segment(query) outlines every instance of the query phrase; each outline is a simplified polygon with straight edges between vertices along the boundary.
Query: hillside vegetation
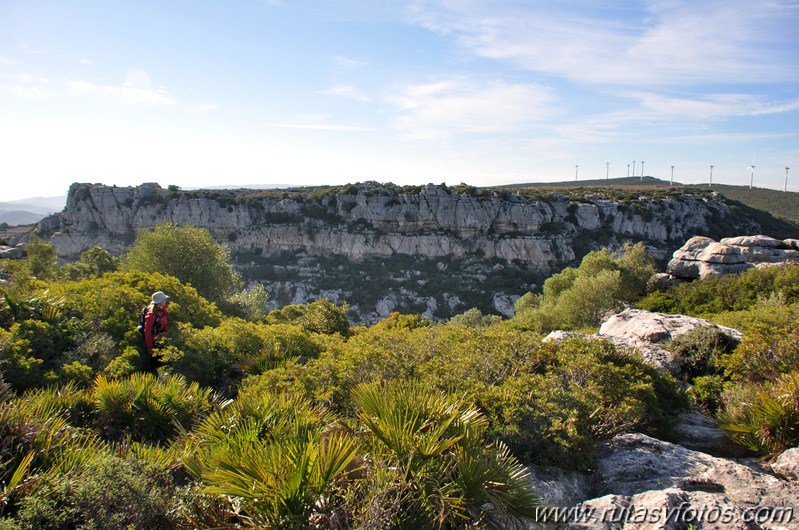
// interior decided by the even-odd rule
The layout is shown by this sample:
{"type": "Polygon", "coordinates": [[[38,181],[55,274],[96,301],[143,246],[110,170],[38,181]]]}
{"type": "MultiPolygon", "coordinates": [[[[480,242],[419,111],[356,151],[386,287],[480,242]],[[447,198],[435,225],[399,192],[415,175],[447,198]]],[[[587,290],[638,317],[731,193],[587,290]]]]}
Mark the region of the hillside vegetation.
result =
{"type": "Polygon", "coordinates": [[[3,482],[0,528],[464,528],[508,528],[529,524],[540,501],[524,464],[537,463],[590,472],[600,442],[622,432],[642,432],[668,440],[677,415],[692,401],[718,415],[735,440],[759,454],[774,454],[799,442],[799,359],[796,341],[799,266],[784,266],[647,294],[645,278],[654,270],[641,245],[589,253],[579,266],[549,278],[542,293],[522,297],[515,318],[503,319],[471,310],[439,324],[414,314],[394,314],[370,327],[350,325],[345,307],[323,300],[264,313],[262,293],[243,290],[229,275],[229,254],[207,251],[207,234],[168,226],[140,235],[134,252],[117,259],[95,248],[70,265],[57,265],[53,248],[47,242],[33,241],[24,260],[0,262],[10,280],[0,288],[0,358],[3,370],[0,392],[0,472],[3,482]],[[672,345],[692,390],[686,394],[674,379],[606,341],[577,339],[545,343],[542,335],[557,326],[594,330],[601,315],[627,304],[660,309],[682,309],[697,302],[703,316],[744,330],[742,344],[726,344],[698,332],[672,345]],[[169,332],[157,342],[163,364],[156,373],[143,372],[142,339],[136,328],[139,310],[158,289],[171,295],[169,332]],[[196,286],[186,281],[195,271],[181,268],[141,271],[141,263],[155,263],[156,241],[166,231],[186,259],[208,272],[196,286]]]}

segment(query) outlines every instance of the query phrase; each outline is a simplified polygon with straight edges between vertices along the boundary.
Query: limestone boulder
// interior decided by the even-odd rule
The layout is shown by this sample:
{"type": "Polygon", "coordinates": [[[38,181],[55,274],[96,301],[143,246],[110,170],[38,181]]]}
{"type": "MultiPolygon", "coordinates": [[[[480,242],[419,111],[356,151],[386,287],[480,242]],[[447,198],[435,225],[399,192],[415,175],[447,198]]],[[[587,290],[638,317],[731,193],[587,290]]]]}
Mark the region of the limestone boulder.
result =
{"type": "Polygon", "coordinates": [[[764,529],[773,530],[795,528],[796,518],[793,509],[799,505],[799,484],[771,474],[753,462],[749,465],[729,459],[720,458],[636,433],[616,436],[604,445],[598,456],[596,472],[592,476],[594,498],[582,502],[581,520],[572,520],[564,526],[569,530],[652,529],[686,529],[690,523],[699,528],[710,528],[723,530],[764,529]]]}
{"type": "Polygon", "coordinates": [[[775,461],[770,466],[772,471],[781,476],[791,480],[799,480],[799,448],[790,448],[779,455],[775,461]]]}
{"type": "Polygon", "coordinates": [[[629,339],[652,343],[662,343],[689,332],[697,327],[714,327],[735,341],[740,341],[743,336],[740,332],[732,328],[717,325],[703,319],[681,315],[666,314],[637,309],[629,308],[621,312],[613,315],[601,325],[599,335],[621,339],[629,339]]]}

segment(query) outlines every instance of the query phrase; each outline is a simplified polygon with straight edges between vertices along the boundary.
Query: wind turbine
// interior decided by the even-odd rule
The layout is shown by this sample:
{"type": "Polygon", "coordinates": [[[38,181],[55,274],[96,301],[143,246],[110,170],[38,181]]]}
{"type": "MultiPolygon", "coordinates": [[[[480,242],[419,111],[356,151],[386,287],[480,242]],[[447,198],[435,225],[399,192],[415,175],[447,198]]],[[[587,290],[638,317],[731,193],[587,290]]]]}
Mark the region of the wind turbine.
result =
{"type": "Polygon", "coordinates": [[[609,177],[609,167],[610,163],[608,162],[606,162],[606,181],[609,177]]]}
{"type": "Polygon", "coordinates": [[[675,166],[673,165],[671,165],[671,169],[670,186],[674,185],[673,184],[674,176],[674,170],[675,166]]]}
{"type": "Polygon", "coordinates": [[[787,192],[788,174],[788,172],[790,168],[786,166],[785,169],[785,175],[784,192],[787,192]]]}
{"type": "Polygon", "coordinates": [[[752,189],[753,185],[754,174],[756,155],[753,158],[749,168],[751,172],[750,175],[750,184],[749,188],[752,189]]]}
{"type": "Polygon", "coordinates": [[[712,165],[710,165],[710,170],[709,183],[709,187],[712,186],[713,168],[715,167],[712,165]]]}
{"type": "Polygon", "coordinates": [[[641,161],[641,180],[643,180],[644,174],[644,166],[645,162],[643,161],[641,161]]]}

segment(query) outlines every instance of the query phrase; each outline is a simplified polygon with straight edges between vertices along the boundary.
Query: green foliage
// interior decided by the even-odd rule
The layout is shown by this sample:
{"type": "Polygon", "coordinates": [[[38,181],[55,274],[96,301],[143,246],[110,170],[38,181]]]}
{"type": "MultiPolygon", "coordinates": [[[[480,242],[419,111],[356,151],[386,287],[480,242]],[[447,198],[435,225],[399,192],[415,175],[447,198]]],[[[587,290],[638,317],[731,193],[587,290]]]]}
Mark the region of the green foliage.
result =
{"type": "Polygon", "coordinates": [[[269,296],[267,291],[263,284],[258,284],[248,289],[240,290],[230,295],[225,301],[220,304],[227,315],[238,316],[247,320],[255,322],[264,320],[268,313],[266,307],[269,301],[269,296]]]}
{"type": "Polygon", "coordinates": [[[497,315],[484,315],[477,308],[473,308],[461,314],[455,316],[450,319],[450,324],[457,324],[472,328],[484,328],[498,323],[503,319],[497,315]]]}
{"type": "Polygon", "coordinates": [[[782,374],[788,373],[799,370],[799,337],[795,320],[776,325],[762,324],[753,326],[744,337],[741,343],[732,354],[724,358],[721,362],[725,369],[726,374],[730,379],[757,382],[772,381],[782,374]]]}
{"type": "Polygon", "coordinates": [[[119,260],[111,255],[107,250],[98,247],[94,247],[84,252],[83,252],[77,262],[64,265],[61,270],[61,276],[66,279],[73,280],[78,280],[102,275],[108,272],[112,272],[117,270],[119,265],[119,260]]]}
{"type": "Polygon", "coordinates": [[[189,440],[190,454],[185,460],[187,468],[206,485],[207,493],[235,496],[243,500],[242,513],[258,527],[279,528],[309,528],[312,518],[329,516],[341,502],[337,485],[341,477],[349,473],[358,447],[356,438],[345,431],[329,431],[336,419],[321,409],[312,407],[304,400],[296,396],[243,392],[235,402],[213,413],[201,423],[189,440]]]}
{"type": "Polygon", "coordinates": [[[718,375],[704,375],[702,376],[695,376],[692,381],[693,385],[690,389],[689,392],[696,402],[705,408],[708,412],[713,413],[717,412],[723,404],[724,380],[722,376],[718,375]]]}
{"type": "Polygon", "coordinates": [[[196,383],[187,384],[184,378],[177,376],[162,376],[158,378],[148,373],[136,373],[125,379],[108,379],[103,376],[97,376],[89,393],[95,406],[95,422],[99,429],[107,439],[118,440],[126,437],[138,440],[152,442],[164,441],[175,435],[181,427],[185,429],[189,428],[193,422],[210,412],[212,404],[211,390],[202,388],[196,383]]]}
{"type": "Polygon", "coordinates": [[[783,375],[771,382],[755,388],[753,393],[743,394],[747,399],[732,403],[721,416],[721,426],[734,441],[754,451],[774,456],[787,449],[799,445],[799,372],[794,371],[783,375]]]}
{"type": "Polygon", "coordinates": [[[751,269],[741,273],[709,277],[702,280],[688,283],[682,283],[663,292],[655,292],[644,298],[637,304],[640,308],[655,311],[693,315],[745,310],[755,306],[761,301],[773,296],[780,296],[782,301],[788,305],[799,301],[799,264],[761,269],[751,269]]]}
{"type": "Polygon", "coordinates": [[[347,315],[350,307],[346,303],[339,306],[325,299],[321,299],[305,305],[292,305],[286,306],[281,309],[270,312],[266,319],[268,323],[296,323],[309,332],[328,334],[338,333],[344,336],[348,336],[350,332],[350,324],[347,315]]]}
{"type": "Polygon", "coordinates": [[[43,481],[37,492],[22,499],[17,512],[13,520],[17,528],[55,529],[64,530],[75,528],[94,530],[121,528],[173,529],[182,519],[173,508],[175,504],[175,491],[171,478],[166,470],[147,465],[140,461],[108,455],[88,461],[69,474],[43,481]]]}
{"type": "Polygon", "coordinates": [[[670,415],[686,404],[674,389],[674,380],[603,342],[567,342],[560,345],[544,344],[534,335],[502,324],[480,329],[451,324],[444,326],[406,327],[377,325],[359,332],[344,342],[332,343],[315,358],[302,365],[286,366],[245,380],[244,385],[251,392],[265,392],[277,388],[301,392],[310,398],[349,415],[352,410],[351,391],[360,384],[378,381],[418,379],[431,387],[463,395],[475,402],[490,420],[490,436],[505,442],[515,454],[535,462],[590,469],[597,440],[632,428],[662,436],[670,427],[670,415]]]}
{"type": "Polygon", "coordinates": [[[143,231],[137,236],[136,243],[122,259],[127,270],[138,270],[151,273],[160,273],[177,278],[184,284],[190,284],[204,297],[213,301],[221,301],[239,289],[242,283],[239,274],[232,268],[229,250],[215,242],[207,230],[191,226],[180,227],[170,223],[158,225],[152,232],[143,231]]]}
{"type": "Polygon", "coordinates": [[[626,303],[631,303],[642,295],[649,279],[655,271],[654,262],[642,243],[634,245],[626,244],[616,256],[606,249],[591,252],[585,256],[578,268],[569,267],[545,280],[540,297],[526,296],[519,300],[515,308],[514,323],[522,328],[543,332],[555,329],[577,329],[588,326],[596,326],[609,314],[618,310],[626,303]]]}
{"type": "Polygon", "coordinates": [[[294,360],[303,362],[320,354],[321,346],[309,333],[299,326],[286,324],[262,325],[235,318],[225,319],[219,326],[195,329],[185,325],[179,325],[180,334],[176,339],[177,348],[174,355],[164,357],[169,364],[169,371],[185,376],[188,380],[198,382],[203,385],[227,389],[235,385],[242,378],[241,370],[257,373],[258,359],[270,358],[276,361],[294,360]]]}
{"type": "Polygon", "coordinates": [[[716,375],[721,372],[720,362],[722,357],[732,352],[738,343],[715,327],[699,326],[688,332],[673,339],[667,346],[689,381],[699,376],[716,375]]]}
{"type": "Polygon", "coordinates": [[[31,276],[41,279],[46,279],[54,277],[57,272],[57,256],[54,245],[35,236],[33,240],[24,247],[26,255],[22,262],[24,270],[31,276]]]}
{"type": "Polygon", "coordinates": [[[387,497],[393,497],[393,503],[382,505],[378,518],[373,512],[365,514],[372,526],[382,519],[392,528],[466,528],[470,519],[491,528],[525,527],[526,522],[535,521],[540,500],[530,481],[529,472],[501,444],[493,445],[485,443],[488,421],[478,410],[440,391],[436,391],[417,381],[397,381],[385,384],[362,385],[354,390],[354,400],[360,411],[358,415],[373,437],[371,444],[379,479],[372,484],[378,484],[361,504],[367,507],[375,507],[387,497]],[[383,473],[382,469],[397,470],[393,473],[383,473]]]}

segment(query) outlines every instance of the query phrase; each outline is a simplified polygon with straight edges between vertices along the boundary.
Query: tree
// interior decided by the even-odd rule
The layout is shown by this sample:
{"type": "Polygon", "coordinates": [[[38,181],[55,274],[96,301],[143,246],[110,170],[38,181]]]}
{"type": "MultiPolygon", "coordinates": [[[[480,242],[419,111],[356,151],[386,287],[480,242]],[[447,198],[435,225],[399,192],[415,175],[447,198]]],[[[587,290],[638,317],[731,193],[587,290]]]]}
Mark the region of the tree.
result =
{"type": "Polygon", "coordinates": [[[620,309],[623,304],[633,302],[643,295],[648,281],[655,271],[654,261],[641,242],[634,245],[626,244],[615,254],[607,249],[587,253],[578,268],[568,267],[547,279],[544,283],[541,295],[537,297],[529,292],[516,303],[514,322],[522,328],[543,331],[559,328],[564,329],[575,329],[585,326],[597,326],[609,312],[620,309]]]}
{"type": "Polygon", "coordinates": [[[24,249],[26,254],[24,261],[30,275],[42,279],[53,277],[56,273],[57,269],[57,254],[55,248],[50,242],[34,237],[31,242],[26,245],[24,249]]]}
{"type": "Polygon", "coordinates": [[[123,258],[126,268],[150,272],[158,272],[176,277],[182,282],[190,284],[204,297],[212,301],[222,301],[242,286],[241,276],[233,269],[229,250],[214,241],[207,230],[192,226],[178,226],[172,223],[165,223],[157,226],[152,232],[141,232],[138,236],[135,245],[123,258]]]}

